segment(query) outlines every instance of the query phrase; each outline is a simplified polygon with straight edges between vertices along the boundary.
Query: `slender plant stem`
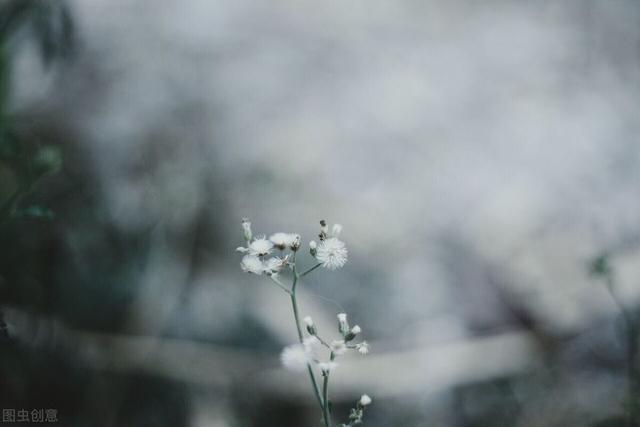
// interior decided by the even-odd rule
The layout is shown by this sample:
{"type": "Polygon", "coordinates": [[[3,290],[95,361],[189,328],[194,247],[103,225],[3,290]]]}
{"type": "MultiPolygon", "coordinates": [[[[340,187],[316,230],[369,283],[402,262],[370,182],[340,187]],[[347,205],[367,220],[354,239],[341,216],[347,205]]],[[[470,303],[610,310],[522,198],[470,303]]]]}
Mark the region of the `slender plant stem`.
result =
{"type": "MultiPolygon", "coordinates": [[[[296,254],[295,251],[292,259],[293,265],[293,281],[290,293],[291,300],[295,323],[300,343],[302,344],[304,339],[299,319],[299,313],[296,295],[296,289],[299,277],[300,277],[296,269],[295,258],[296,254]]],[[[312,368],[310,364],[307,364],[307,368],[314,392],[319,405],[323,410],[323,420],[326,427],[331,427],[331,422],[328,414],[324,412],[324,407],[325,405],[321,396],[319,388],[312,368]]]]}
{"type": "MultiPolygon", "coordinates": [[[[328,392],[329,380],[330,370],[328,370],[324,373],[323,388],[323,403],[324,401],[323,410],[323,416],[325,420],[326,427],[331,427],[330,422],[330,414],[329,405],[328,392]]],[[[335,355],[333,352],[331,352],[330,361],[333,362],[335,355]]]]}
{"type": "Polygon", "coordinates": [[[615,280],[610,272],[605,278],[605,285],[613,301],[617,306],[620,311],[625,324],[627,359],[628,397],[631,402],[631,407],[628,413],[628,418],[627,423],[629,427],[637,426],[639,421],[640,416],[633,400],[636,395],[640,392],[640,374],[636,365],[638,354],[638,334],[640,331],[640,326],[636,317],[628,311],[618,296],[615,289],[615,280]]]}
{"type": "Polygon", "coordinates": [[[323,264],[319,263],[315,265],[299,275],[299,277],[303,277],[310,273],[322,265],[323,264]]]}

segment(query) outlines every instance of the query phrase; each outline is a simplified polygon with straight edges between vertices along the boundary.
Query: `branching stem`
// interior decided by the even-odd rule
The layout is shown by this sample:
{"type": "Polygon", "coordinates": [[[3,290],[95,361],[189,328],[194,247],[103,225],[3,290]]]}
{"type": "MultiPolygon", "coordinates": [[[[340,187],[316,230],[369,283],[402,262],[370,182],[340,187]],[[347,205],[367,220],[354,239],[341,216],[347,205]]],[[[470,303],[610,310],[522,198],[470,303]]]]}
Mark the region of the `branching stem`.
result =
{"type": "MultiPolygon", "coordinates": [[[[296,290],[298,279],[302,276],[297,273],[296,264],[296,253],[294,252],[292,261],[293,269],[293,281],[290,293],[289,291],[297,331],[300,343],[302,344],[304,339],[301,326],[300,327],[299,312],[297,303],[296,290]]],[[[323,411],[323,421],[326,427],[331,427],[331,422],[329,414],[324,409],[327,404],[327,402],[321,397],[319,388],[311,365],[307,363],[307,369],[314,393],[320,407],[323,411]]],[[[315,268],[315,267],[303,273],[303,274],[307,274],[315,268]]]]}

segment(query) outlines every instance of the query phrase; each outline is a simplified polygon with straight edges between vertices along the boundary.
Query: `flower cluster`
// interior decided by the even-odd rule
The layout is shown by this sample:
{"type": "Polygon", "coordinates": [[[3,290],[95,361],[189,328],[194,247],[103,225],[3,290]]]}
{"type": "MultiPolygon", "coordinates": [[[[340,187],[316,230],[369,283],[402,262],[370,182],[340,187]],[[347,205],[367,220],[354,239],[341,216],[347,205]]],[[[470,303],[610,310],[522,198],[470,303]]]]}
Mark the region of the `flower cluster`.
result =
{"type": "Polygon", "coordinates": [[[350,328],[347,319],[347,314],[341,313],[337,315],[338,321],[338,331],[343,339],[329,341],[321,338],[318,334],[317,328],[312,318],[308,315],[303,319],[309,336],[305,338],[302,345],[298,344],[285,347],[282,353],[281,358],[284,366],[293,370],[301,370],[298,362],[303,359],[301,357],[294,361],[290,356],[291,352],[297,349],[305,352],[304,364],[316,364],[324,377],[332,370],[339,366],[335,360],[338,356],[342,356],[350,350],[356,351],[362,355],[368,354],[370,347],[366,341],[362,341],[358,343],[351,343],[362,331],[361,327],[357,325],[350,328]],[[322,347],[326,348],[329,353],[329,360],[321,361],[318,356],[322,347]]]}
{"type": "MultiPolygon", "coordinates": [[[[265,274],[270,276],[276,275],[289,266],[292,253],[297,252],[301,245],[301,238],[299,234],[280,232],[272,234],[267,240],[266,235],[253,236],[251,222],[245,218],[242,222],[246,246],[239,247],[235,250],[245,254],[240,264],[243,271],[258,275],[265,274]],[[272,255],[275,251],[279,251],[279,255],[272,255]]],[[[348,251],[344,242],[337,239],[343,227],[339,224],[335,224],[332,229],[332,234],[328,236],[328,227],[325,220],[321,221],[320,244],[312,240],[309,244],[310,254],[317,260],[318,264],[330,270],[335,270],[345,265],[348,257],[348,251]]]]}
{"type": "MultiPolygon", "coordinates": [[[[242,224],[246,246],[238,247],[237,251],[244,254],[240,264],[243,271],[256,275],[265,275],[290,296],[293,308],[294,318],[300,342],[284,348],[279,359],[286,368],[300,372],[307,371],[315,394],[323,413],[323,420],[325,427],[331,427],[330,401],[328,395],[328,383],[330,375],[338,366],[337,359],[349,351],[354,351],[362,355],[368,354],[370,348],[367,341],[353,342],[363,332],[359,325],[350,326],[345,313],[337,314],[337,328],[340,338],[329,341],[322,338],[318,333],[318,329],[310,316],[304,317],[301,322],[298,317],[298,308],[296,296],[296,289],[300,279],[320,267],[330,270],[337,270],[346,264],[348,257],[348,251],[344,242],[339,239],[343,227],[336,223],[330,230],[325,220],[320,221],[319,242],[309,241],[309,252],[315,261],[314,265],[300,274],[297,269],[296,257],[301,246],[301,236],[296,233],[276,232],[267,239],[266,235],[254,236],[249,219],[243,219],[242,224]],[[287,287],[278,276],[288,270],[292,274],[292,283],[287,287]],[[322,391],[316,380],[317,373],[323,377],[322,391]],[[307,336],[303,334],[302,323],[306,328],[307,336]]],[[[348,423],[340,426],[351,426],[362,423],[364,408],[371,403],[371,398],[365,394],[351,411],[348,423]]]]}

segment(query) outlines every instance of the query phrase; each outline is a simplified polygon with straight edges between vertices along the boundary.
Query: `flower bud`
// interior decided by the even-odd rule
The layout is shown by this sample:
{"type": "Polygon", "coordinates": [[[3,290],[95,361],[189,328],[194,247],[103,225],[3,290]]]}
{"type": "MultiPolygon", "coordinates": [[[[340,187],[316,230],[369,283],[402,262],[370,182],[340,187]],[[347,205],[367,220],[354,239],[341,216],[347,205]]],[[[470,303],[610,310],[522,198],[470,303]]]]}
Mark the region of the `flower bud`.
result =
{"type": "Polygon", "coordinates": [[[329,231],[328,226],[325,220],[320,220],[321,230],[319,234],[319,239],[322,241],[326,239],[328,232],[329,231]]]}
{"type": "Polygon", "coordinates": [[[312,318],[310,316],[306,316],[303,320],[306,325],[306,328],[309,334],[313,336],[317,335],[317,330],[314,323],[312,318]]]}
{"type": "Polygon", "coordinates": [[[349,331],[349,325],[347,321],[347,314],[343,313],[341,313],[337,315],[337,316],[339,323],[339,331],[343,336],[346,335],[349,331]]]}
{"type": "Polygon", "coordinates": [[[352,340],[361,332],[361,328],[357,325],[353,326],[350,331],[344,337],[347,342],[352,340]]]}
{"type": "Polygon", "coordinates": [[[291,245],[290,243],[290,248],[292,251],[296,251],[300,248],[301,242],[301,240],[300,235],[295,235],[295,236],[292,240],[291,245]]]}
{"type": "Polygon", "coordinates": [[[243,218],[242,221],[242,225],[244,233],[244,237],[247,242],[250,242],[253,236],[252,237],[251,223],[248,218],[243,218]]]}
{"type": "Polygon", "coordinates": [[[360,407],[364,407],[369,405],[372,403],[372,399],[368,396],[369,395],[363,394],[360,399],[358,403],[359,408],[360,407]]]}
{"type": "Polygon", "coordinates": [[[315,257],[317,252],[317,244],[316,242],[312,240],[309,244],[310,250],[310,254],[315,257]]]}

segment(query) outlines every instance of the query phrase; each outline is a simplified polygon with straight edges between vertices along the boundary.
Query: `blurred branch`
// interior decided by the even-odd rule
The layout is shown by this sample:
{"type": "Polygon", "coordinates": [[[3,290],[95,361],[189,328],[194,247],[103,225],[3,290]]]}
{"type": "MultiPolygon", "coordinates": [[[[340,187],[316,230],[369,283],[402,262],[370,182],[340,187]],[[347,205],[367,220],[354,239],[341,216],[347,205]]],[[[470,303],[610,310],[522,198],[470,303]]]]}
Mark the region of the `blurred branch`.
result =
{"type": "MultiPolygon", "coordinates": [[[[54,347],[60,351],[77,354],[81,362],[96,370],[120,372],[141,372],[188,383],[225,388],[238,383],[249,383],[252,388],[258,387],[263,393],[280,395],[284,398],[305,396],[308,385],[303,378],[281,368],[276,354],[241,350],[218,345],[181,339],[140,336],[101,334],[70,330],[47,319],[40,319],[37,323],[54,325],[54,347]]],[[[340,375],[336,376],[337,390],[336,400],[351,399],[354,392],[365,387],[378,397],[400,396],[409,393],[443,391],[459,385],[506,376],[525,371],[537,365],[541,359],[535,338],[530,333],[517,331],[486,337],[472,338],[404,351],[377,352],[373,355],[348,357],[341,362],[340,375]]],[[[12,318],[19,323],[28,316],[21,312],[11,311],[12,318]]],[[[384,349],[385,343],[373,343],[373,348],[384,349]]],[[[31,341],[30,346],[43,346],[44,342],[31,341]]],[[[29,337],[25,330],[18,336],[29,337]]]]}

